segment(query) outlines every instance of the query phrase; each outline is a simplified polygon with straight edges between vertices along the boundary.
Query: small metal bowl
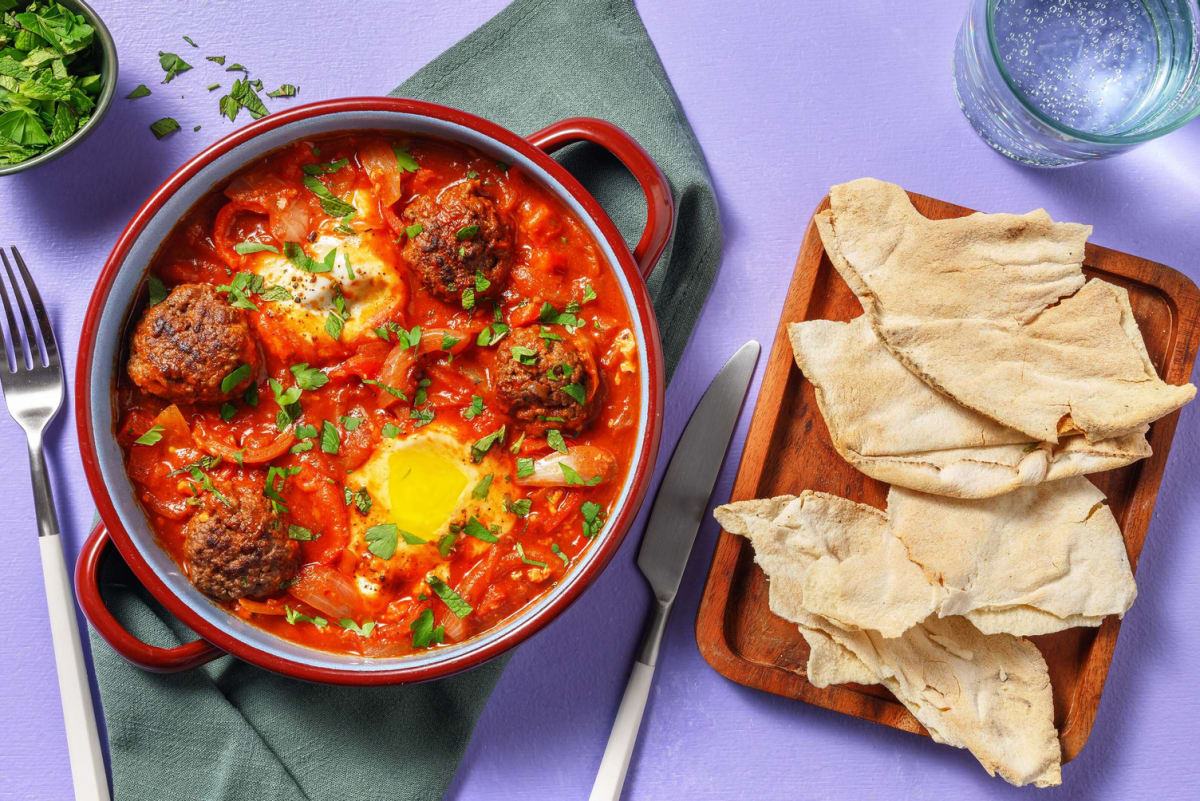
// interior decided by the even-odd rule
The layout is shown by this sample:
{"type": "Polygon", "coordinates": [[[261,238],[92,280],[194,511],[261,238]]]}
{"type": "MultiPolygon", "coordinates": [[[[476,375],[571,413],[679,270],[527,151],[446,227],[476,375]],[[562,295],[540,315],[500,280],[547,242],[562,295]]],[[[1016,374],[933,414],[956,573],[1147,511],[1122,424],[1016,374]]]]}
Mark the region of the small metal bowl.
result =
{"type": "Polygon", "coordinates": [[[0,175],[17,173],[37,166],[58,157],[78,144],[94,130],[109,109],[116,89],[118,70],[118,60],[115,44],[109,31],[100,17],[91,7],[81,0],[57,0],[64,6],[82,15],[95,31],[93,46],[100,48],[100,63],[101,89],[91,116],[86,123],[69,138],[58,145],[24,161],[14,164],[0,165],[0,175]]]}

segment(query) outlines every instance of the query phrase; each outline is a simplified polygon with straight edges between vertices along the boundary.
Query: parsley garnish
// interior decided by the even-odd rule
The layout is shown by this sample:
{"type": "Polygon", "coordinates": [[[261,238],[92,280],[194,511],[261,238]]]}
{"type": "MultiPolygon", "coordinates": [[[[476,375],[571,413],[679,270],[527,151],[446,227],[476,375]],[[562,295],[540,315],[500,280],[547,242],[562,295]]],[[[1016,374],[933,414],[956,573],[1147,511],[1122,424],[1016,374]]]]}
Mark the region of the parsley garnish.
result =
{"type": "Polygon", "coordinates": [[[168,83],[178,74],[192,69],[192,66],[175,53],[159,51],[158,53],[161,67],[167,73],[162,83],[168,83]]]}
{"type": "Polygon", "coordinates": [[[547,433],[546,438],[548,445],[555,450],[566,455],[569,451],[560,431],[556,429],[550,429],[547,433]]]}
{"type": "Polygon", "coordinates": [[[397,525],[393,523],[383,523],[368,528],[365,534],[365,538],[368,543],[368,551],[382,559],[389,559],[394,555],[398,545],[399,530],[397,525]]]}
{"type": "Polygon", "coordinates": [[[389,394],[401,400],[407,400],[406,395],[398,389],[389,386],[377,380],[371,379],[362,379],[362,383],[376,387],[385,391],[389,394]]]}
{"type": "Polygon", "coordinates": [[[472,490],[472,497],[476,499],[482,499],[486,497],[494,480],[494,474],[489,473],[482,479],[478,483],[472,490]]]}
{"type": "Polygon", "coordinates": [[[339,452],[340,444],[340,436],[335,426],[326,419],[322,424],[320,441],[321,449],[324,453],[335,455],[339,452]]]}
{"type": "Polygon", "coordinates": [[[498,542],[498,537],[486,527],[475,517],[471,515],[463,529],[464,533],[475,538],[491,543],[498,542]]]}
{"type": "Polygon", "coordinates": [[[143,97],[148,96],[152,93],[145,84],[140,84],[125,97],[128,99],[137,99],[143,97]]]}
{"type": "Polygon", "coordinates": [[[370,636],[376,624],[372,621],[365,622],[361,626],[349,618],[343,618],[338,621],[339,626],[343,628],[354,632],[360,636],[365,638],[370,636]]]}
{"type": "Polygon", "coordinates": [[[325,385],[329,379],[327,374],[317,368],[310,368],[307,363],[299,363],[288,368],[295,378],[298,387],[303,390],[315,390],[325,385]]]}
{"type": "Polygon", "coordinates": [[[456,238],[460,240],[465,240],[470,238],[477,234],[479,230],[479,226],[475,224],[466,225],[458,229],[455,234],[456,238]]]}
{"type": "Polygon", "coordinates": [[[529,457],[521,457],[517,459],[517,478],[524,478],[534,473],[534,460],[529,457]]]}
{"type": "Polygon", "coordinates": [[[291,608],[290,606],[285,605],[285,616],[288,623],[294,625],[298,622],[308,622],[313,624],[319,628],[323,628],[327,625],[327,621],[323,618],[318,616],[311,617],[291,608]]]}
{"type": "Polygon", "coordinates": [[[419,223],[415,223],[406,227],[405,232],[408,238],[411,239],[423,232],[423,225],[419,223]]]}
{"type": "Polygon", "coordinates": [[[551,545],[551,551],[558,556],[565,566],[569,565],[570,560],[566,555],[559,547],[556,542],[551,545]]]}
{"type": "Polygon", "coordinates": [[[310,541],[314,539],[315,535],[310,529],[294,524],[290,524],[288,531],[289,538],[301,541],[310,541]]]}
{"type": "Polygon", "coordinates": [[[524,498],[513,501],[506,502],[506,509],[510,512],[518,517],[525,517],[531,512],[532,501],[528,498],[524,498]]]}
{"type": "Polygon", "coordinates": [[[483,437],[474,443],[471,447],[471,460],[476,463],[481,462],[484,457],[491,448],[497,441],[503,442],[506,431],[506,426],[502,425],[499,429],[483,437]]]}
{"type": "Polygon", "coordinates": [[[155,305],[165,299],[168,293],[162,281],[155,276],[151,275],[147,278],[149,301],[150,306],[155,305]]]}
{"type": "Polygon", "coordinates": [[[602,481],[602,477],[598,475],[585,479],[574,469],[564,462],[560,462],[559,465],[564,476],[564,479],[567,485],[594,486],[602,481]]]}
{"type": "Polygon", "coordinates": [[[274,245],[251,241],[245,241],[234,244],[233,250],[240,255],[246,255],[264,251],[278,254],[279,250],[274,245]]]}
{"type": "Polygon", "coordinates": [[[135,440],[134,444],[149,446],[156,445],[162,438],[162,434],[164,427],[160,425],[154,425],[135,440]]]}
{"type": "Polygon", "coordinates": [[[397,437],[400,433],[401,429],[393,423],[389,422],[383,425],[381,432],[384,437],[393,438],[397,437]]]}
{"type": "Polygon", "coordinates": [[[462,413],[465,419],[470,420],[482,413],[484,410],[484,402],[482,397],[477,395],[473,395],[471,405],[462,413]]]}
{"type": "Polygon", "coordinates": [[[436,594],[457,617],[464,618],[472,612],[472,607],[458,594],[436,575],[431,574],[426,577],[426,582],[436,594]]]}
{"type": "Polygon", "coordinates": [[[337,197],[314,175],[305,175],[302,179],[302,183],[319,198],[322,209],[331,217],[343,217],[356,211],[353,205],[337,197]]]}
{"type": "Polygon", "coordinates": [[[413,648],[426,648],[435,643],[442,643],[444,639],[444,626],[433,627],[433,615],[432,610],[426,609],[410,624],[410,628],[413,632],[413,648]]]}
{"type": "Polygon", "coordinates": [[[221,392],[226,394],[230,392],[240,383],[251,376],[251,368],[249,364],[243,363],[236,368],[222,379],[220,386],[221,392]]]}
{"type": "Polygon", "coordinates": [[[165,117],[156,121],[150,125],[150,129],[156,138],[160,140],[172,133],[178,131],[181,127],[178,121],[170,117],[165,117]]]}
{"type": "Polygon", "coordinates": [[[526,557],[522,544],[518,542],[516,545],[516,550],[520,558],[523,563],[535,566],[544,569],[548,567],[547,563],[536,560],[533,560],[526,557]]]}
{"type": "Polygon", "coordinates": [[[584,404],[586,397],[586,393],[582,385],[578,383],[572,383],[561,387],[562,391],[568,395],[579,404],[584,404]]]}
{"type": "Polygon", "coordinates": [[[603,522],[601,514],[603,508],[598,504],[590,501],[586,501],[581,505],[580,510],[583,517],[582,532],[585,537],[592,538],[598,534],[603,522]]]}
{"type": "Polygon", "coordinates": [[[331,249],[319,263],[307,255],[300,244],[295,242],[284,242],[284,254],[293,265],[307,272],[314,273],[323,273],[332,271],[337,249],[331,249]]]}
{"type": "Polygon", "coordinates": [[[268,93],[268,97],[276,98],[285,97],[290,97],[295,96],[298,92],[299,87],[294,85],[284,83],[277,89],[268,93]]]}
{"type": "Polygon", "coordinates": [[[415,172],[420,168],[417,162],[405,148],[393,145],[393,150],[396,156],[399,168],[404,172],[415,172]]]}

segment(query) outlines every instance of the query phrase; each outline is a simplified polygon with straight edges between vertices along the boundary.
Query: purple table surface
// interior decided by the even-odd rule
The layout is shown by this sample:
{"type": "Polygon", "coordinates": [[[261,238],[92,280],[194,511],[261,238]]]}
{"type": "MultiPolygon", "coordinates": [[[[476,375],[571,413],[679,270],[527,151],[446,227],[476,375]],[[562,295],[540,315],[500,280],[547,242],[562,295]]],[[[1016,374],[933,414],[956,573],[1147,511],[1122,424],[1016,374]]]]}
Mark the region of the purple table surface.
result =
{"type": "MultiPolygon", "coordinates": [[[[1169,264],[1200,280],[1195,254],[1200,248],[1200,127],[1194,126],[1117,159],[1063,171],[1029,171],[994,154],[977,139],[956,107],[950,57],[964,3],[953,0],[907,3],[758,1],[735,4],[643,0],[640,10],[711,165],[723,211],[726,253],[715,288],[667,396],[664,454],[669,452],[695,402],[722,362],[747,338],[771,345],[783,296],[809,215],[831,184],[867,175],[898,182],[909,189],[988,211],[1022,211],[1043,206],[1057,219],[1091,222],[1096,242],[1169,264]]],[[[202,58],[217,52],[244,63],[271,88],[284,81],[301,85],[299,101],[384,93],[501,8],[504,0],[410,4],[361,2],[346,6],[270,2],[189,4],[96,0],[122,55],[119,96],[145,82],[155,94],[137,102],[120,99],[92,138],[50,166],[0,180],[0,244],[19,244],[37,275],[71,366],[93,280],[122,226],[152,189],[189,156],[233,129],[204,86],[233,78],[202,58]],[[179,51],[197,67],[168,86],[160,85],[159,50],[179,51]],[[146,126],[170,113],[184,130],[158,143],[146,126]]],[[[710,669],[695,646],[694,619],[718,529],[711,518],[702,526],[670,625],[624,797],[633,799],[1017,797],[1018,791],[987,777],[967,752],[733,684],[710,669]]],[[[1064,787],[1038,797],[1115,799],[1196,797],[1200,708],[1193,677],[1200,662],[1200,524],[1199,407],[1185,408],[1139,569],[1140,598],[1127,616],[1089,746],[1064,771],[1064,787]]],[[[606,572],[577,604],[516,652],[485,712],[448,797],[453,799],[586,798],[625,682],[649,595],[634,565],[640,523],[606,572]]],[[[0,488],[8,528],[0,605],[0,799],[68,799],[70,786],[21,432],[5,415],[0,422],[0,463],[11,465],[0,488]]],[[[70,559],[77,552],[92,516],[69,404],[50,433],[52,471],[70,559]]],[[[728,498],[757,383],[714,494],[714,502],[728,498]]]]}

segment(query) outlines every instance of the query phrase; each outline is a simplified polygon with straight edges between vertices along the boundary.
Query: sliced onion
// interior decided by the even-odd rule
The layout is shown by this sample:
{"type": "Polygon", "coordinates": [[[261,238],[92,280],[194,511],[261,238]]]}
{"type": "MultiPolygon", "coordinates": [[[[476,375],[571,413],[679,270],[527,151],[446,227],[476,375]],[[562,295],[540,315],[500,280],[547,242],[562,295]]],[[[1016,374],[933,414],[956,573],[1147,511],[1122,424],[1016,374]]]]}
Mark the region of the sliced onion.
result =
{"type": "Polygon", "coordinates": [[[353,580],[335,569],[317,564],[310,564],[303,568],[297,580],[288,590],[289,594],[328,616],[332,620],[340,620],[344,618],[360,619],[361,597],[353,580]]]}
{"type": "Polygon", "coordinates": [[[575,470],[585,482],[598,476],[604,481],[611,480],[617,474],[617,464],[615,456],[605,448],[588,445],[571,446],[567,454],[551,453],[535,461],[532,474],[514,479],[517,484],[529,486],[569,486],[562,468],[563,465],[575,470]]]}
{"type": "Polygon", "coordinates": [[[396,155],[392,148],[380,139],[372,139],[361,145],[358,150],[359,159],[371,182],[382,207],[389,207],[399,200],[402,194],[402,180],[396,155]]]}
{"type": "Polygon", "coordinates": [[[273,207],[269,213],[269,223],[272,234],[281,242],[300,242],[305,240],[311,227],[310,210],[306,204],[297,200],[288,200],[283,208],[273,207]]]}
{"type": "Polygon", "coordinates": [[[244,465],[267,463],[284,454],[295,442],[295,434],[291,429],[279,434],[267,445],[256,448],[244,448],[218,438],[208,431],[202,420],[198,419],[195,425],[194,437],[202,449],[229,462],[239,462],[244,465]]]}

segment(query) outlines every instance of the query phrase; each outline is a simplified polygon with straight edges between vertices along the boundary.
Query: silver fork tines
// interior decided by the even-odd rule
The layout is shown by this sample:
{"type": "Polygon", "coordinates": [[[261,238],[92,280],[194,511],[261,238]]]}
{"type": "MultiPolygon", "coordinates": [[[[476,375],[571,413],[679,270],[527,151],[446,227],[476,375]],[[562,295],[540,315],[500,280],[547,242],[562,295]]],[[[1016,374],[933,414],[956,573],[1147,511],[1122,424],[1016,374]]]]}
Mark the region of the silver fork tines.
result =
{"type": "Polygon", "coordinates": [[[3,349],[4,362],[0,370],[0,381],[9,411],[31,439],[40,441],[41,432],[61,406],[64,389],[64,376],[55,337],[43,303],[26,265],[17,248],[10,249],[18,270],[14,270],[7,253],[0,251],[7,282],[0,277],[0,297],[4,310],[4,331],[0,331],[0,345],[3,349]]]}

